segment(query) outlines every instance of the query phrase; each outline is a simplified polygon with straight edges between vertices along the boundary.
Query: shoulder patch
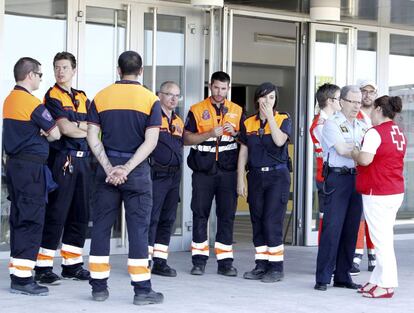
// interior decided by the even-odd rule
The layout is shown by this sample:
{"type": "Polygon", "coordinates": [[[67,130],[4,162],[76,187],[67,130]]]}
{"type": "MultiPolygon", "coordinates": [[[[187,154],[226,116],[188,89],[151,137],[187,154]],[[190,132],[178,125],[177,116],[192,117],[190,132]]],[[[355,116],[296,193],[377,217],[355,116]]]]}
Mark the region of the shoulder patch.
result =
{"type": "Polygon", "coordinates": [[[42,116],[45,120],[49,121],[49,122],[53,120],[53,119],[49,111],[45,108],[41,115],[42,115],[42,116]]]}

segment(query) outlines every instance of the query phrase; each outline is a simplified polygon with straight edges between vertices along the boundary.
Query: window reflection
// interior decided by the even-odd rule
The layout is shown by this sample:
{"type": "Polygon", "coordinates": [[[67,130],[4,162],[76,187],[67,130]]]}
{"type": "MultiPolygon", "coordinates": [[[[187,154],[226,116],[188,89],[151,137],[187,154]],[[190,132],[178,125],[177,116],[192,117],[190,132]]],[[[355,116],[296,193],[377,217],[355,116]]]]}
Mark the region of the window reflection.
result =
{"type": "Polygon", "coordinates": [[[355,75],[355,80],[357,84],[363,80],[368,80],[376,82],[377,50],[377,33],[364,31],[358,31],[357,48],[356,54],[355,75]]]}

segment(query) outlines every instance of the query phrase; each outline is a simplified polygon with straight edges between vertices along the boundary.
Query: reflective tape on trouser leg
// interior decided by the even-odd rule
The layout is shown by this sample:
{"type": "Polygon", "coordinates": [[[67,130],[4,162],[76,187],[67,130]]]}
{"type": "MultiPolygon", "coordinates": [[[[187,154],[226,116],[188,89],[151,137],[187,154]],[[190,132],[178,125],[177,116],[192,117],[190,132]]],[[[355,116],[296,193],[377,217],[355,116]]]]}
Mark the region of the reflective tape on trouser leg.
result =
{"type": "Polygon", "coordinates": [[[168,256],[168,246],[163,244],[155,243],[154,246],[154,250],[153,257],[155,258],[159,258],[167,260],[168,256]]]}
{"type": "Polygon", "coordinates": [[[269,259],[268,246],[264,245],[266,246],[261,246],[255,247],[255,260],[263,260],[268,261],[269,259]]]}
{"type": "Polygon", "coordinates": [[[47,249],[42,247],[40,247],[37,257],[36,263],[36,267],[53,267],[53,261],[55,254],[56,250],[47,249]]]}
{"type": "Polygon", "coordinates": [[[9,268],[10,274],[11,274],[20,278],[24,278],[31,277],[32,275],[32,271],[36,263],[35,261],[30,260],[26,259],[12,258],[11,261],[11,266],[9,268]]]}
{"type": "Polygon", "coordinates": [[[92,279],[104,279],[109,277],[110,271],[109,256],[95,256],[91,255],[89,258],[89,267],[90,275],[92,279]]]}
{"type": "Polygon", "coordinates": [[[148,267],[148,259],[130,259],[129,257],[128,262],[128,271],[133,282],[139,282],[146,281],[151,279],[151,275],[150,270],[148,267]]]}
{"type": "Polygon", "coordinates": [[[72,265],[76,264],[83,263],[83,260],[82,255],[83,249],[72,245],[68,245],[63,243],[62,246],[61,251],[62,261],[62,265],[72,265]]]}
{"type": "Polygon", "coordinates": [[[192,256],[200,255],[209,257],[209,250],[208,241],[206,241],[201,243],[192,242],[191,246],[192,250],[192,256]]]}
{"type": "Polygon", "coordinates": [[[284,246],[283,244],[275,247],[268,247],[269,261],[270,262],[283,262],[284,258],[284,246]]]}
{"type": "Polygon", "coordinates": [[[217,259],[218,260],[229,259],[229,258],[233,259],[233,252],[232,245],[226,245],[219,242],[215,242],[215,251],[217,259]]]}

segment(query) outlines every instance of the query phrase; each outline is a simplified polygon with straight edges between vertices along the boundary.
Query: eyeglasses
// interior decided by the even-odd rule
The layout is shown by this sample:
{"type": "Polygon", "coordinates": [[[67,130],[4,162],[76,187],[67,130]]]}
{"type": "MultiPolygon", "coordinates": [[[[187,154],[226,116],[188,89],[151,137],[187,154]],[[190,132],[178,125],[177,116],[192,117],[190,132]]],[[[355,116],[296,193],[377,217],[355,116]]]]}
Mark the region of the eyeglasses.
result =
{"type": "Polygon", "coordinates": [[[361,101],[355,101],[344,98],[341,99],[348,102],[349,102],[353,104],[361,104],[361,101]]]}
{"type": "Polygon", "coordinates": [[[39,78],[42,78],[43,74],[44,73],[38,72],[33,71],[33,73],[39,76],[39,78]]]}
{"type": "Polygon", "coordinates": [[[175,98],[179,101],[182,101],[183,97],[182,95],[178,94],[168,93],[164,92],[160,92],[160,93],[165,95],[166,97],[170,99],[175,98]]]}
{"type": "Polygon", "coordinates": [[[367,90],[363,90],[362,88],[361,92],[365,94],[367,94],[371,96],[372,95],[376,95],[377,93],[377,91],[373,90],[369,91],[367,90]]]}

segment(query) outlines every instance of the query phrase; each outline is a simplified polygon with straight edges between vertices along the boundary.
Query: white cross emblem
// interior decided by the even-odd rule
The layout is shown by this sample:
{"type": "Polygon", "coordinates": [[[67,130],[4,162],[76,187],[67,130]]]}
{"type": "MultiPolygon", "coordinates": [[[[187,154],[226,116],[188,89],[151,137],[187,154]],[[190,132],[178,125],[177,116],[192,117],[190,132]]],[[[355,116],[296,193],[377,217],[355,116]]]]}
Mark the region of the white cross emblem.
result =
{"type": "Polygon", "coordinates": [[[406,142],[405,143],[405,138],[399,129],[399,128],[397,125],[393,125],[392,127],[392,131],[390,132],[392,139],[393,143],[397,146],[397,150],[402,151],[406,142]]]}

